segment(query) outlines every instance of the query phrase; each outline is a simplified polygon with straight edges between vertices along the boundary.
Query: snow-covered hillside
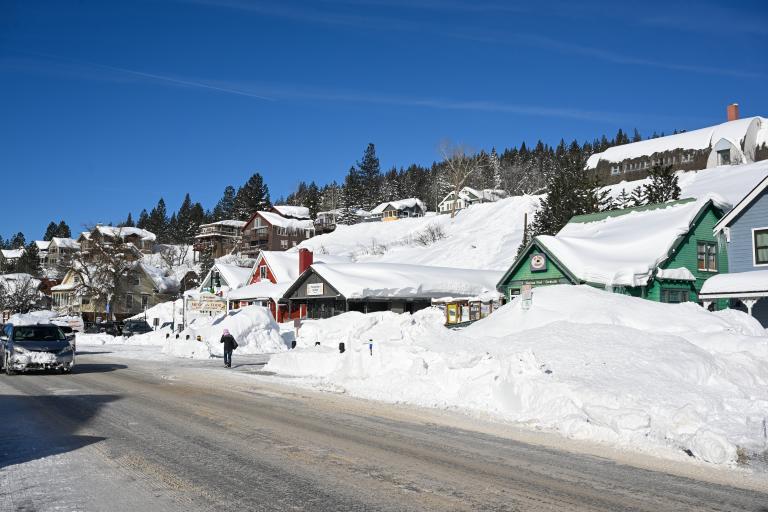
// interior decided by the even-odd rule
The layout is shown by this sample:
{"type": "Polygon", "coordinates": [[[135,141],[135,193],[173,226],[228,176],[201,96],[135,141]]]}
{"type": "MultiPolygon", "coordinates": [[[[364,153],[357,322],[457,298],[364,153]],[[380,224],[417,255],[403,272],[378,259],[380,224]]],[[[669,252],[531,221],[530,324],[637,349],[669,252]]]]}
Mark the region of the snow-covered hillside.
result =
{"type": "Polygon", "coordinates": [[[445,329],[443,315],[433,307],[412,315],[347,313],[330,319],[306,322],[299,333],[298,349],[274,355],[265,369],[298,378],[295,382],[374,399],[487,414],[531,428],[552,430],[572,438],[595,440],[630,449],[685,457],[684,453],[715,464],[735,464],[737,459],[762,453],[767,447],[763,431],[768,412],[768,338],[755,320],[743,313],[713,314],[695,304],[663,304],[580,286],[553,286],[535,290],[531,309],[525,310],[517,300],[461,332],[445,329]],[[346,342],[347,352],[339,354],[338,342],[346,342]]]}
{"type": "MultiPolygon", "coordinates": [[[[433,215],[421,218],[403,219],[392,222],[373,222],[339,227],[333,232],[304,241],[299,247],[306,247],[319,254],[343,255],[362,262],[378,262],[405,263],[448,267],[505,270],[512,264],[523,234],[524,214],[531,221],[541,196],[516,196],[493,203],[480,204],[459,212],[453,220],[447,215],[433,215]],[[444,237],[433,242],[429,231],[440,231],[444,237]]],[[[694,172],[679,172],[681,197],[701,197],[714,192],[732,204],[736,203],[768,174],[768,160],[752,164],[720,167],[694,172]]],[[[614,197],[623,189],[630,191],[647,180],[620,183],[608,187],[614,197]]]]}

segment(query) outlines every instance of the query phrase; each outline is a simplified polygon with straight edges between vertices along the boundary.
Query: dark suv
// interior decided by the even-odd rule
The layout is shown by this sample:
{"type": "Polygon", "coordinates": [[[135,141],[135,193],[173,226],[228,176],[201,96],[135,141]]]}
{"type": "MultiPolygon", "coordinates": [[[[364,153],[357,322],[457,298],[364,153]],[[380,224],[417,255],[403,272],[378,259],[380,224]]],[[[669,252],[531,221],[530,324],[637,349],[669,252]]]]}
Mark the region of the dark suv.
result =
{"type": "Polygon", "coordinates": [[[130,337],[136,334],[143,334],[154,331],[151,326],[144,320],[128,320],[123,324],[122,333],[123,337],[130,337]]]}
{"type": "Polygon", "coordinates": [[[17,371],[55,369],[65,372],[70,372],[75,363],[75,351],[73,346],[59,327],[52,324],[22,325],[17,326],[6,324],[0,336],[0,363],[7,374],[11,375],[17,371]]]}

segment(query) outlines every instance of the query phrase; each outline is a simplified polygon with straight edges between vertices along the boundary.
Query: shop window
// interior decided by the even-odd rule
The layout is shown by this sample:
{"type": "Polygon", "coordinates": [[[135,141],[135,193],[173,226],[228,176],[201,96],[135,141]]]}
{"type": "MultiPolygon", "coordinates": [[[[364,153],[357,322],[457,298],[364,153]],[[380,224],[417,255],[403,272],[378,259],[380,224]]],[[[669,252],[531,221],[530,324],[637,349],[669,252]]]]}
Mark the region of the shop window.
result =
{"type": "Polygon", "coordinates": [[[762,228],[753,230],[754,263],[756,265],[768,265],[768,228],[762,228]]]}
{"type": "Polygon", "coordinates": [[[697,267],[699,271],[718,272],[717,259],[717,244],[713,242],[697,242],[697,267]]]}
{"type": "Polygon", "coordinates": [[[676,289],[662,288],[661,293],[661,303],[678,303],[687,302],[689,294],[688,290],[684,289],[676,289]]]}

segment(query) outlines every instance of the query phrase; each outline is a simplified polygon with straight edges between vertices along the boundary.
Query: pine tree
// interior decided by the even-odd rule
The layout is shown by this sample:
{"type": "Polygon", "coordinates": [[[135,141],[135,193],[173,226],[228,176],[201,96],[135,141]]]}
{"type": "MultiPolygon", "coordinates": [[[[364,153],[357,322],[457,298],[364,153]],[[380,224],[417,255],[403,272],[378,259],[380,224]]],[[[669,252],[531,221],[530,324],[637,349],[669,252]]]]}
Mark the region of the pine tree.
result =
{"type": "Polygon", "coordinates": [[[123,224],[124,227],[136,227],[132,218],[132,214],[129,212],[127,217],[123,224]]]}
{"type": "Polygon", "coordinates": [[[369,143],[364,153],[362,161],[357,163],[359,172],[360,186],[360,190],[362,194],[362,208],[366,210],[371,210],[381,202],[380,190],[382,182],[382,178],[379,160],[376,155],[374,143],[369,143]]]}
{"type": "Polygon", "coordinates": [[[679,199],[681,190],[679,186],[677,174],[673,170],[671,165],[667,166],[655,165],[649,172],[649,177],[651,178],[651,182],[645,185],[644,189],[647,203],[650,204],[667,202],[667,201],[679,199]]]}
{"type": "Polygon", "coordinates": [[[341,209],[336,223],[350,225],[357,223],[360,220],[356,213],[362,207],[361,198],[361,178],[359,172],[356,167],[351,167],[346,177],[341,196],[341,209]]]}
{"type": "Polygon", "coordinates": [[[616,201],[616,208],[622,209],[627,208],[632,206],[632,200],[631,195],[627,193],[626,189],[622,189],[621,193],[617,196],[616,201]]]}
{"type": "Polygon", "coordinates": [[[635,128],[634,131],[632,139],[632,142],[637,142],[642,141],[642,137],[637,128],[635,128]]]}
{"type": "Polygon", "coordinates": [[[58,225],[54,222],[50,222],[46,229],[43,239],[45,241],[49,241],[53,239],[53,238],[57,236],[58,229],[58,225]]]}
{"type": "Polygon", "coordinates": [[[638,207],[647,204],[647,200],[645,190],[642,186],[637,186],[632,190],[631,199],[631,207],[638,207]]]}
{"type": "Polygon", "coordinates": [[[264,182],[262,176],[258,173],[254,173],[249,179],[237,192],[234,202],[234,217],[238,220],[247,220],[254,212],[269,209],[271,206],[268,187],[264,182]]]}
{"type": "Polygon", "coordinates": [[[200,275],[202,279],[208,274],[215,263],[215,259],[214,259],[211,251],[201,251],[199,260],[200,270],[200,275]]]}
{"type": "Polygon", "coordinates": [[[33,242],[31,242],[26,246],[24,251],[16,263],[15,272],[31,274],[34,277],[40,277],[42,274],[42,268],[41,268],[39,251],[37,245],[33,242]]]}
{"type": "Polygon", "coordinates": [[[143,209],[140,214],[138,221],[136,224],[136,227],[142,229],[147,229],[147,228],[149,224],[149,214],[148,214],[146,209],[143,209]]]}
{"type": "Polygon", "coordinates": [[[11,238],[9,244],[11,249],[18,249],[23,248],[26,244],[25,236],[22,232],[18,232],[11,238]]]}
{"type": "Polygon", "coordinates": [[[532,224],[531,237],[544,234],[555,235],[575,215],[598,212],[599,202],[598,189],[595,182],[584,169],[585,159],[578,144],[574,142],[567,151],[556,160],[554,172],[548,172],[546,185],[547,196],[543,199],[532,224]]]}
{"type": "Polygon", "coordinates": [[[317,185],[313,180],[306,188],[303,200],[301,205],[308,208],[312,219],[315,219],[321,207],[321,194],[317,185]]]}
{"type": "Polygon", "coordinates": [[[146,225],[144,228],[145,229],[155,234],[159,243],[167,243],[167,233],[169,220],[164,199],[160,198],[155,208],[153,208],[149,214],[146,225]]]}
{"type": "Polygon", "coordinates": [[[70,228],[64,220],[61,220],[57,227],[56,233],[57,232],[56,236],[60,238],[71,238],[71,232],[70,228]]]}
{"type": "Polygon", "coordinates": [[[212,216],[214,221],[227,220],[234,219],[234,205],[236,192],[233,186],[230,185],[225,188],[222,197],[213,209],[212,216]]]}

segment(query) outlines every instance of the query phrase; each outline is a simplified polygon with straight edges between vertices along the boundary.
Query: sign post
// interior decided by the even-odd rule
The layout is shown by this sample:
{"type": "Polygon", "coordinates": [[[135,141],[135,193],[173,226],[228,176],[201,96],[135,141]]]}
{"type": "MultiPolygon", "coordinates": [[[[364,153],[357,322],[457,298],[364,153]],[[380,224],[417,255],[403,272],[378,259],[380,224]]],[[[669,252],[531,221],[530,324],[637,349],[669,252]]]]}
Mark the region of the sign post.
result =
{"type": "Polygon", "coordinates": [[[521,289],[521,293],[522,307],[525,310],[529,310],[532,304],[533,290],[532,285],[528,284],[524,284],[521,289]]]}

